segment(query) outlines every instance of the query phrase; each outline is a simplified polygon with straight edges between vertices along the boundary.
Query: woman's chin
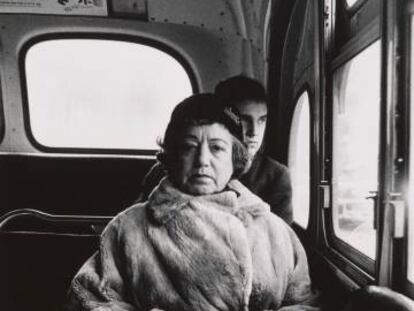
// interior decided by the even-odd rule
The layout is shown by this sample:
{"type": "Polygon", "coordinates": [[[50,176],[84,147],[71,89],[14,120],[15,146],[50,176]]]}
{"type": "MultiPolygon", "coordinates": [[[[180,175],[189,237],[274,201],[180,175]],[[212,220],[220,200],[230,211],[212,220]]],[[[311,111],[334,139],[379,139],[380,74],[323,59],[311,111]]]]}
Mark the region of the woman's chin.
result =
{"type": "Polygon", "coordinates": [[[214,187],[206,185],[191,185],[187,190],[188,193],[194,195],[204,195],[211,194],[218,191],[214,187]]]}
{"type": "Polygon", "coordinates": [[[194,195],[206,195],[218,192],[221,190],[213,181],[208,181],[203,180],[203,182],[198,181],[194,181],[183,188],[184,192],[194,195]]]}

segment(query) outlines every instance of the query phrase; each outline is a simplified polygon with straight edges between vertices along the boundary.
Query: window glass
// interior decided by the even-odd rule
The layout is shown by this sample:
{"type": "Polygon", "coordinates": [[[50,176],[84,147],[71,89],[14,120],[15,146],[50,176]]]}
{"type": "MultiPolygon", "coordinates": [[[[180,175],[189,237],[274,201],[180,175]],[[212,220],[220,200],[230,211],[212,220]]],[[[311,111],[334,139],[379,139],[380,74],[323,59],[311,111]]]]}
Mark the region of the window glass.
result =
{"type": "Polygon", "coordinates": [[[309,216],[310,174],[310,123],[309,100],[308,92],[303,92],[299,98],[296,104],[291,127],[289,147],[289,155],[288,164],[290,169],[293,192],[292,198],[293,214],[293,218],[295,222],[304,228],[307,228],[309,216]]]}
{"type": "Polygon", "coordinates": [[[40,42],[34,45],[27,51],[25,62],[27,85],[29,118],[32,135],[40,144],[50,147],[83,148],[148,149],[157,149],[156,140],[164,131],[173,107],[180,101],[192,93],[190,80],[186,72],[178,61],[166,53],[152,47],[130,42],[94,39],[60,39],[40,42]]]}
{"type": "Polygon", "coordinates": [[[332,185],[333,207],[333,220],[335,233],[338,237],[370,257],[375,259],[376,243],[376,233],[374,227],[374,206],[375,198],[378,188],[377,182],[378,170],[379,148],[380,86],[380,43],[377,41],[337,70],[334,75],[333,147],[333,166],[332,185]]]}
{"type": "Polygon", "coordinates": [[[409,173],[408,196],[408,202],[409,206],[408,211],[408,257],[407,276],[410,281],[414,284],[414,79],[413,81],[414,73],[414,22],[412,18],[411,23],[411,35],[412,33],[411,42],[411,97],[410,101],[411,105],[410,110],[410,135],[409,133],[410,140],[409,155],[410,153],[409,162],[409,173]]]}
{"type": "Polygon", "coordinates": [[[348,6],[348,7],[352,7],[357,1],[358,3],[358,0],[346,0],[346,2],[348,6]]]}

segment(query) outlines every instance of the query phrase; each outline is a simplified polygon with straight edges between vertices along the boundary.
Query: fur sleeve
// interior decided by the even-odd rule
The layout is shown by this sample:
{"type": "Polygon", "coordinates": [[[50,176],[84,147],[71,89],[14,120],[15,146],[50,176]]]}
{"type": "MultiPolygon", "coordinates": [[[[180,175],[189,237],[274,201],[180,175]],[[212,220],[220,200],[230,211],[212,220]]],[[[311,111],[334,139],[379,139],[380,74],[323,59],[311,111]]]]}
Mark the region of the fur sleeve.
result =
{"type": "Polygon", "coordinates": [[[122,263],[123,251],[120,245],[119,231],[120,225],[120,217],[118,217],[108,225],[101,237],[99,250],[84,264],[73,280],[69,292],[69,302],[65,310],[72,311],[123,311],[136,310],[128,300],[128,295],[122,275],[123,274],[121,269],[122,263]]]}
{"type": "Polygon", "coordinates": [[[293,248],[294,262],[293,270],[290,272],[288,285],[284,299],[282,303],[282,308],[278,309],[283,311],[316,310],[320,310],[319,305],[318,293],[312,289],[308,268],[307,256],[301,243],[292,229],[286,226],[289,233],[290,240],[293,248]]]}
{"type": "Polygon", "coordinates": [[[307,258],[304,248],[293,230],[280,218],[275,215],[269,213],[266,224],[268,231],[268,236],[270,240],[269,253],[272,258],[274,273],[274,292],[279,294],[277,295],[278,299],[275,303],[271,305],[274,310],[292,311],[307,310],[320,310],[318,307],[318,296],[312,289],[311,282],[309,274],[307,258]]]}

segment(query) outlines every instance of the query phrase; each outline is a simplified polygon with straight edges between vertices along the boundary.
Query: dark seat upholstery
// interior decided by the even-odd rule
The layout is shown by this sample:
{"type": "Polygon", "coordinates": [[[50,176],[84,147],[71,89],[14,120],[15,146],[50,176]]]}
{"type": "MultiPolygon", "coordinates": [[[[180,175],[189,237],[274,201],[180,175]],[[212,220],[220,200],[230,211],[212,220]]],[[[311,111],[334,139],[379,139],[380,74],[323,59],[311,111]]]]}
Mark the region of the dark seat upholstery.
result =
{"type": "Polygon", "coordinates": [[[81,266],[97,249],[99,237],[98,235],[85,235],[27,232],[0,232],[0,311],[23,311],[32,310],[53,311],[61,310],[71,280],[81,266]]]}
{"type": "Polygon", "coordinates": [[[347,305],[343,311],[366,311],[370,310],[381,311],[414,311],[414,301],[410,299],[403,295],[384,287],[374,286],[367,286],[356,291],[352,294],[349,301],[347,305]]]}

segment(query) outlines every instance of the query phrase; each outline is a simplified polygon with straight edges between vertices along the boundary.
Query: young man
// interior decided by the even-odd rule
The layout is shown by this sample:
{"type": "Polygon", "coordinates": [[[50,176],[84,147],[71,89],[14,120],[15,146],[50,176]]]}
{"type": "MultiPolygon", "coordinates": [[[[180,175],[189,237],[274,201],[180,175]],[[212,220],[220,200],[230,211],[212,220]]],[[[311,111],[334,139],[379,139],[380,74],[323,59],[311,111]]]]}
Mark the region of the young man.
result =
{"type": "Polygon", "coordinates": [[[291,224],[293,220],[291,201],[292,195],[292,191],[289,172],[287,167],[265,155],[263,152],[263,140],[266,127],[267,117],[267,100],[264,88],[261,83],[253,79],[240,75],[221,82],[216,86],[215,93],[221,97],[227,104],[238,112],[242,123],[243,131],[243,140],[248,150],[249,160],[249,164],[245,174],[239,179],[244,185],[270,205],[272,212],[291,224]]]}
{"type": "MultiPolygon", "coordinates": [[[[215,93],[222,98],[225,103],[232,109],[236,110],[241,120],[243,129],[243,139],[245,144],[248,149],[248,165],[245,172],[240,179],[244,185],[270,205],[272,212],[291,224],[293,219],[291,201],[292,191],[289,172],[287,167],[263,154],[262,145],[266,126],[267,116],[267,101],[264,88],[261,83],[253,79],[240,75],[220,82],[215,89],[215,93]]],[[[146,175],[142,184],[143,190],[137,201],[145,201],[151,192],[166,174],[158,162],[151,169],[146,175]]]]}

